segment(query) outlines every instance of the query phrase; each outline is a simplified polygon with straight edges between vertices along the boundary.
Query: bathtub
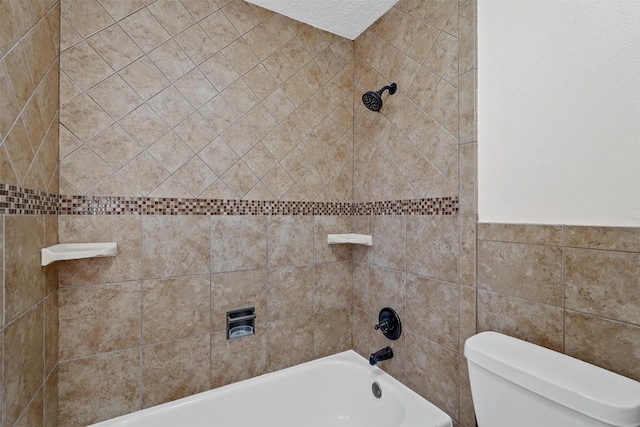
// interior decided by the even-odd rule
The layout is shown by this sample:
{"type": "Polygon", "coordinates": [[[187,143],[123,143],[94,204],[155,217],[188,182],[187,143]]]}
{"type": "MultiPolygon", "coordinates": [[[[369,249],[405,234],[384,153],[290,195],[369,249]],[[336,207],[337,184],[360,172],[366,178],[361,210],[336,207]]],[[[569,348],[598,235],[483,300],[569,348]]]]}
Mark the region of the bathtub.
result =
{"type": "Polygon", "coordinates": [[[439,409],[377,367],[370,366],[367,360],[352,350],[205,392],[99,423],[92,427],[328,427],[332,426],[437,427],[452,427],[451,419],[439,409]],[[380,399],[374,396],[373,383],[378,383],[381,394],[380,399]]]}

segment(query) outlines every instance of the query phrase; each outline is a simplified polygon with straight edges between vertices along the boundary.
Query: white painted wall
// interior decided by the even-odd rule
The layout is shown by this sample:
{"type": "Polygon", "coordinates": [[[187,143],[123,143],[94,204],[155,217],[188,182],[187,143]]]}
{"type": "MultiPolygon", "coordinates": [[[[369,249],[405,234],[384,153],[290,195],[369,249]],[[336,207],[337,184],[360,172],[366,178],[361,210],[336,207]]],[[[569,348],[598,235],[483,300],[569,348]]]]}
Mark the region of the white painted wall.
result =
{"type": "Polygon", "coordinates": [[[398,0],[246,0],[249,2],[324,30],[352,40],[356,38],[381,16],[394,6],[398,0]]]}
{"type": "Polygon", "coordinates": [[[640,226],[640,0],[478,0],[478,99],[479,221],[484,222],[624,226],[640,226]]]}

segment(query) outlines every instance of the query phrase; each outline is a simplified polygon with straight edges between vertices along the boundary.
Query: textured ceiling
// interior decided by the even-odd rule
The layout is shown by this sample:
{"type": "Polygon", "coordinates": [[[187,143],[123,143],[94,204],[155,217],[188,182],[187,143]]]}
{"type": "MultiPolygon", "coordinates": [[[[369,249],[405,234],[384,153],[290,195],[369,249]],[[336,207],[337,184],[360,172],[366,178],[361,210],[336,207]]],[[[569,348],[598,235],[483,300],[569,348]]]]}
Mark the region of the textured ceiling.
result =
{"type": "Polygon", "coordinates": [[[357,37],[395,4],[399,0],[246,0],[249,2],[262,7],[349,39],[353,40],[357,37]]]}

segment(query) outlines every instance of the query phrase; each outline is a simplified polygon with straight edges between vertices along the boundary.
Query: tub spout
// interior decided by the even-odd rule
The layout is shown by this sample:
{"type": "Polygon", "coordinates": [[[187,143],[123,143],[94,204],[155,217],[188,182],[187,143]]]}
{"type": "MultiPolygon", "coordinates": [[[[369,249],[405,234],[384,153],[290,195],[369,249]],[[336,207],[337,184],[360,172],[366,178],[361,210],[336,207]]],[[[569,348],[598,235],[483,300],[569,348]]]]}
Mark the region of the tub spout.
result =
{"type": "Polygon", "coordinates": [[[370,365],[375,365],[380,362],[386,360],[391,359],[393,356],[393,352],[391,348],[390,347],[386,347],[376,352],[371,354],[370,357],[369,361],[370,365]]]}

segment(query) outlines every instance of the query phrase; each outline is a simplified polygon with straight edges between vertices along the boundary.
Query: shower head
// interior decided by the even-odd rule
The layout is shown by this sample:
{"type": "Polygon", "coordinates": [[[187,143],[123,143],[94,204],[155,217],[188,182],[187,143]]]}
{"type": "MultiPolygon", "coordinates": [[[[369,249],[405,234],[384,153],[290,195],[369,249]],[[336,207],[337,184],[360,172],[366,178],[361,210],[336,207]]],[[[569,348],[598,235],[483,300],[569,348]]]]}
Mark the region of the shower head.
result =
{"type": "Polygon", "coordinates": [[[389,89],[389,94],[392,95],[396,92],[397,88],[397,83],[393,83],[389,86],[385,86],[381,89],[375,92],[371,91],[366,92],[362,97],[362,100],[365,106],[370,110],[375,112],[379,112],[383,105],[382,96],[385,90],[389,89]]]}

